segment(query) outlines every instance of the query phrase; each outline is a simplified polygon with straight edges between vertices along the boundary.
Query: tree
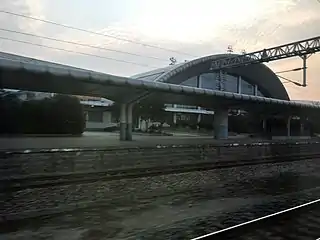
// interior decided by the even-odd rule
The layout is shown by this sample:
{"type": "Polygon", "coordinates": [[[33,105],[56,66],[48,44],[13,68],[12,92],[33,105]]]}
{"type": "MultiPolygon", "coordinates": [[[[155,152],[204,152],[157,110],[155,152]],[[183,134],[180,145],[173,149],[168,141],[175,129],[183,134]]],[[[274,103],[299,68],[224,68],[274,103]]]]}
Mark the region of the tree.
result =
{"type": "Polygon", "coordinates": [[[83,108],[81,104],[79,99],[75,97],[64,95],[56,95],[51,99],[51,110],[54,115],[56,119],[56,124],[58,128],[61,131],[74,134],[81,133],[83,132],[85,125],[85,118],[83,108]]]}
{"type": "Polygon", "coordinates": [[[14,95],[2,95],[0,99],[0,110],[1,114],[0,123],[0,132],[2,133],[6,133],[13,134],[19,132],[20,127],[22,126],[18,123],[21,121],[21,117],[19,113],[20,112],[21,104],[20,100],[14,95]]]}
{"type": "Polygon", "coordinates": [[[10,134],[56,134],[81,134],[84,130],[85,124],[85,120],[81,103],[77,98],[64,95],[56,95],[55,97],[38,100],[24,101],[12,96],[2,96],[0,100],[0,109],[2,116],[0,119],[0,132],[10,134]]]}

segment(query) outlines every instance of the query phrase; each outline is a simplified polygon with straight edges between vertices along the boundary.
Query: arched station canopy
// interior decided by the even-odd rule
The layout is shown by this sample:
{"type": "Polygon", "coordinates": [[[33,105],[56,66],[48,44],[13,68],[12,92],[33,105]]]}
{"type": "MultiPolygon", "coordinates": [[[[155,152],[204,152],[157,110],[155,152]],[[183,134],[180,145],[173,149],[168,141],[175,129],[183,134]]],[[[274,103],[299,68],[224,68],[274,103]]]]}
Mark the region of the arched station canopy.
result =
{"type": "MultiPolygon", "coordinates": [[[[59,93],[66,94],[104,97],[113,101],[124,103],[133,103],[142,97],[146,96],[149,100],[172,104],[180,104],[198,106],[202,106],[206,108],[235,106],[251,108],[254,107],[259,109],[275,111],[311,111],[320,109],[320,105],[313,103],[304,103],[279,99],[274,99],[265,97],[233,93],[208,89],[204,89],[165,83],[164,82],[178,83],[197,73],[202,73],[208,70],[201,65],[204,58],[158,70],[148,74],[142,74],[132,78],[111,75],[73,67],[12,54],[0,53],[0,88],[59,93]],[[153,80],[151,80],[151,75],[154,75],[153,80]]],[[[266,85],[266,91],[270,91],[272,97],[281,96],[281,91],[276,92],[276,86],[282,89],[282,98],[285,98],[287,95],[282,85],[274,79],[272,89],[266,85]]],[[[271,71],[267,69],[260,72],[272,75],[271,71]]],[[[208,60],[205,66],[209,66],[208,60]]]]}
{"type": "MultiPolygon", "coordinates": [[[[132,76],[132,78],[151,81],[178,84],[180,84],[190,78],[196,76],[206,73],[210,73],[211,62],[220,58],[224,58],[238,55],[234,54],[219,54],[217,55],[213,55],[200,58],[187,62],[158,69],[140,74],[132,76]]],[[[249,65],[235,68],[231,68],[224,70],[227,74],[244,77],[246,81],[253,85],[257,85],[262,93],[266,97],[274,98],[284,100],[290,100],[287,92],[280,80],[273,71],[263,64],[253,64],[249,65]]]]}

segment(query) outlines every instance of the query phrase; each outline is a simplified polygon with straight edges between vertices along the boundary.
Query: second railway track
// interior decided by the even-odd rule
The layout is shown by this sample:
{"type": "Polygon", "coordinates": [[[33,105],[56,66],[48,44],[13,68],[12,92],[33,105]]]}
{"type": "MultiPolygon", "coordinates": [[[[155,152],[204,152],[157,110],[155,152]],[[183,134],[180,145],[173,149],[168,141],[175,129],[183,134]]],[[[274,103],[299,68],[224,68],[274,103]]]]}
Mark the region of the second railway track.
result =
{"type": "Polygon", "coordinates": [[[197,171],[202,171],[216,169],[235,167],[250,165],[255,165],[271,163],[278,163],[300,161],[310,159],[315,159],[320,158],[320,153],[315,154],[301,155],[289,155],[258,158],[248,160],[218,161],[212,161],[200,162],[192,164],[167,165],[152,167],[117,169],[112,169],[105,171],[79,172],[56,174],[43,174],[24,176],[20,176],[5,178],[0,178],[0,192],[13,191],[30,188],[43,188],[52,186],[73,184],[78,183],[84,183],[100,181],[108,181],[121,179],[140,178],[144,177],[170,174],[183,173],[197,171]]]}

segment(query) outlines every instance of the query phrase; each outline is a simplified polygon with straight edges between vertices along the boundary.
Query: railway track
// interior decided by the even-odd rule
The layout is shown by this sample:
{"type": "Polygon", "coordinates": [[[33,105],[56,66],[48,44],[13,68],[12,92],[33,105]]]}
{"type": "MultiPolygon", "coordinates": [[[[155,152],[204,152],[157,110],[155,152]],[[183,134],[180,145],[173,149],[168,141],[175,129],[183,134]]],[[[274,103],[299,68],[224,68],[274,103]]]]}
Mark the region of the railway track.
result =
{"type": "MultiPolygon", "coordinates": [[[[105,181],[128,178],[140,178],[150,176],[162,175],[174,173],[180,173],[196,171],[204,171],[214,169],[235,167],[240,166],[279,163],[299,161],[310,159],[318,159],[320,154],[309,154],[307,155],[300,153],[300,155],[293,155],[279,156],[267,158],[259,158],[247,160],[206,162],[192,164],[161,166],[151,168],[121,169],[115,169],[103,172],[79,173],[49,175],[40,175],[13,177],[9,179],[0,179],[0,192],[9,191],[9,196],[11,191],[16,191],[20,189],[29,191],[30,188],[40,188],[35,191],[41,191],[48,187],[63,185],[71,185],[66,187],[72,187],[73,184],[100,181],[105,181]]],[[[84,204],[79,204],[78,202],[69,207],[69,205],[62,205],[56,208],[48,209],[41,204],[39,205],[44,208],[34,210],[34,213],[26,212],[18,212],[11,215],[5,216],[2,220],[8,224],[13,224],[16,220],[23,219],[27,221],[32,218],[36,218],[40,216],[56,216],[77,210],[83,211],[86,209],[91,209],[93,206],[98,207],[94,201],[94,205],[87,202],[84,204]]],[[[249,237],[239,238],[240,235],[235,238],[229,238],[230,239],[249,239],[251,235],[244,235],[249,237]]],[[[232,223],[234,224],[251,219],[249,218],[232,223]]],[[[103,205],[99,206],[105,208],[107,205],[103,199],[103,205]]],[[[250,231],[246,230],[246,234],[252,234],[250,231]]],[[[132,199],[130,199],[130,207],[132,204],[132,199]]],[[[114,199],[117,205],[118,204],[117,199],[114,199]]],[[[262,239],[264,238],[251,238],[252,239],[262,239]]],[[[203,232],[198,232],[198,234],[202,234],[203,232]]],[[[275,211],[279,210],[279,206],[275,211]]],[[[112,207],[112,204],[107,206],[112,207]]],[[[260,233],[264,231],[263,228],[260,233]]],[[[312,199],[314,195],[312,193],[312,199]]],[[[300,204],[301,202],[294,204],[300,204]]],[[[268,237],[264,239],[270,239],[268,237]]]]}
{"type": "Polygon", "coordinates": [[[161,175],[183,173],[190,172],[235,167],[250,165],[255,165],[271,163],[278,163],[300,161],[310,159],[315,159],[320,157],[320,153],[315,154],[301,155],[295,155],[275,156],[245,160],[209,162],[208,161],[200,163],[191,164],[158,166],[149,168],[147,167],[141,168],[119,169],[114,169],[106,171],[96,172],[98,171],[90,172],[81,172],[58,174],[19,176],[8,178],[0,178],[0,192],[17,191],[22,189],[43,188],[52,186],[65,185],[80,183],[89,183],[99,181],[106,181],[154,176],[161,175]]]}
{"type": "Polygon", "coordinates": [[[310,239],[315,240],[320,238],[320,199],[313,201],[263,217],[256,219],[214,232],[198,237],[192,239],[192,240],[221,239],[232,239],[243,240],[247,239],[256,240],[262,240],[266,239],[270,240],[295,239],[299,240],[303,239],[306,240],[310,239]]]}

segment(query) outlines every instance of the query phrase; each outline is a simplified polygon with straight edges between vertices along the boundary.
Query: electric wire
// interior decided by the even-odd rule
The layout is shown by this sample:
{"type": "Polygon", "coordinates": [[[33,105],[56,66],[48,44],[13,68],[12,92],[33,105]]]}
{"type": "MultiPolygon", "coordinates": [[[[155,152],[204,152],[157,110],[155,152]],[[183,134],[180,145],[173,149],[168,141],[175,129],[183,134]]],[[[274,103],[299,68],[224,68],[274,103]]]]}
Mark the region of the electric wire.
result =
{"type": "Polygon", "coordinates": [[[67,49],[49,46],[42,44],[34,43],[21,40],[14,39],[1,36],[0,35],[0,39],[9,41],[21,43],[35,46],[42,47],[55,50],[64,51],[66,52],[78,54],[86,56],[94,57],[108,60],[120,62],[130,64],[146,67],[155,69],[158,67],[148,65],[146,64],[142,64],[124,60],[112,58],[110,57],[106,57],[98,55],[81,52],[67,49]]]}
{"type": "Polygon", "coordinates": [[[80,46],[92,48],[100,50],[115,52],[129,55],[141,57],[148,58],[156,60],[167,61],[168,63],[168,59],[164,59],[156,57],[146,56],[140,54],[132,53],[125,51],[118,50],[102,47],[97,46],[88,44],[71,41],[60,39],[44,36],[19,31],[1,28],[0,27],[0,31],[8,32],[13,33],[19,34],[27,36],[35,37],[43,39],[50,40],[58,42],[70,44],[80,46]]]}
{"type": "Polygon", "coordinates": [[[0,12],[6,14],[38,21],[49,24],[61,27],[79,31],[91,34],[93,34],[110,38],[116,39],[122,41],[128,42],[146,47],[159,49],[164,51],[176,53],[192,57],[198,57],[191,54],[179,51],[172,49],[162,47],[133,40],[115,36],[109,34],[103,33],[101,33],[85,29],[64,24],[59,23],[52,21],[38,18],[8,11],[0,9],[0,12]]]}

